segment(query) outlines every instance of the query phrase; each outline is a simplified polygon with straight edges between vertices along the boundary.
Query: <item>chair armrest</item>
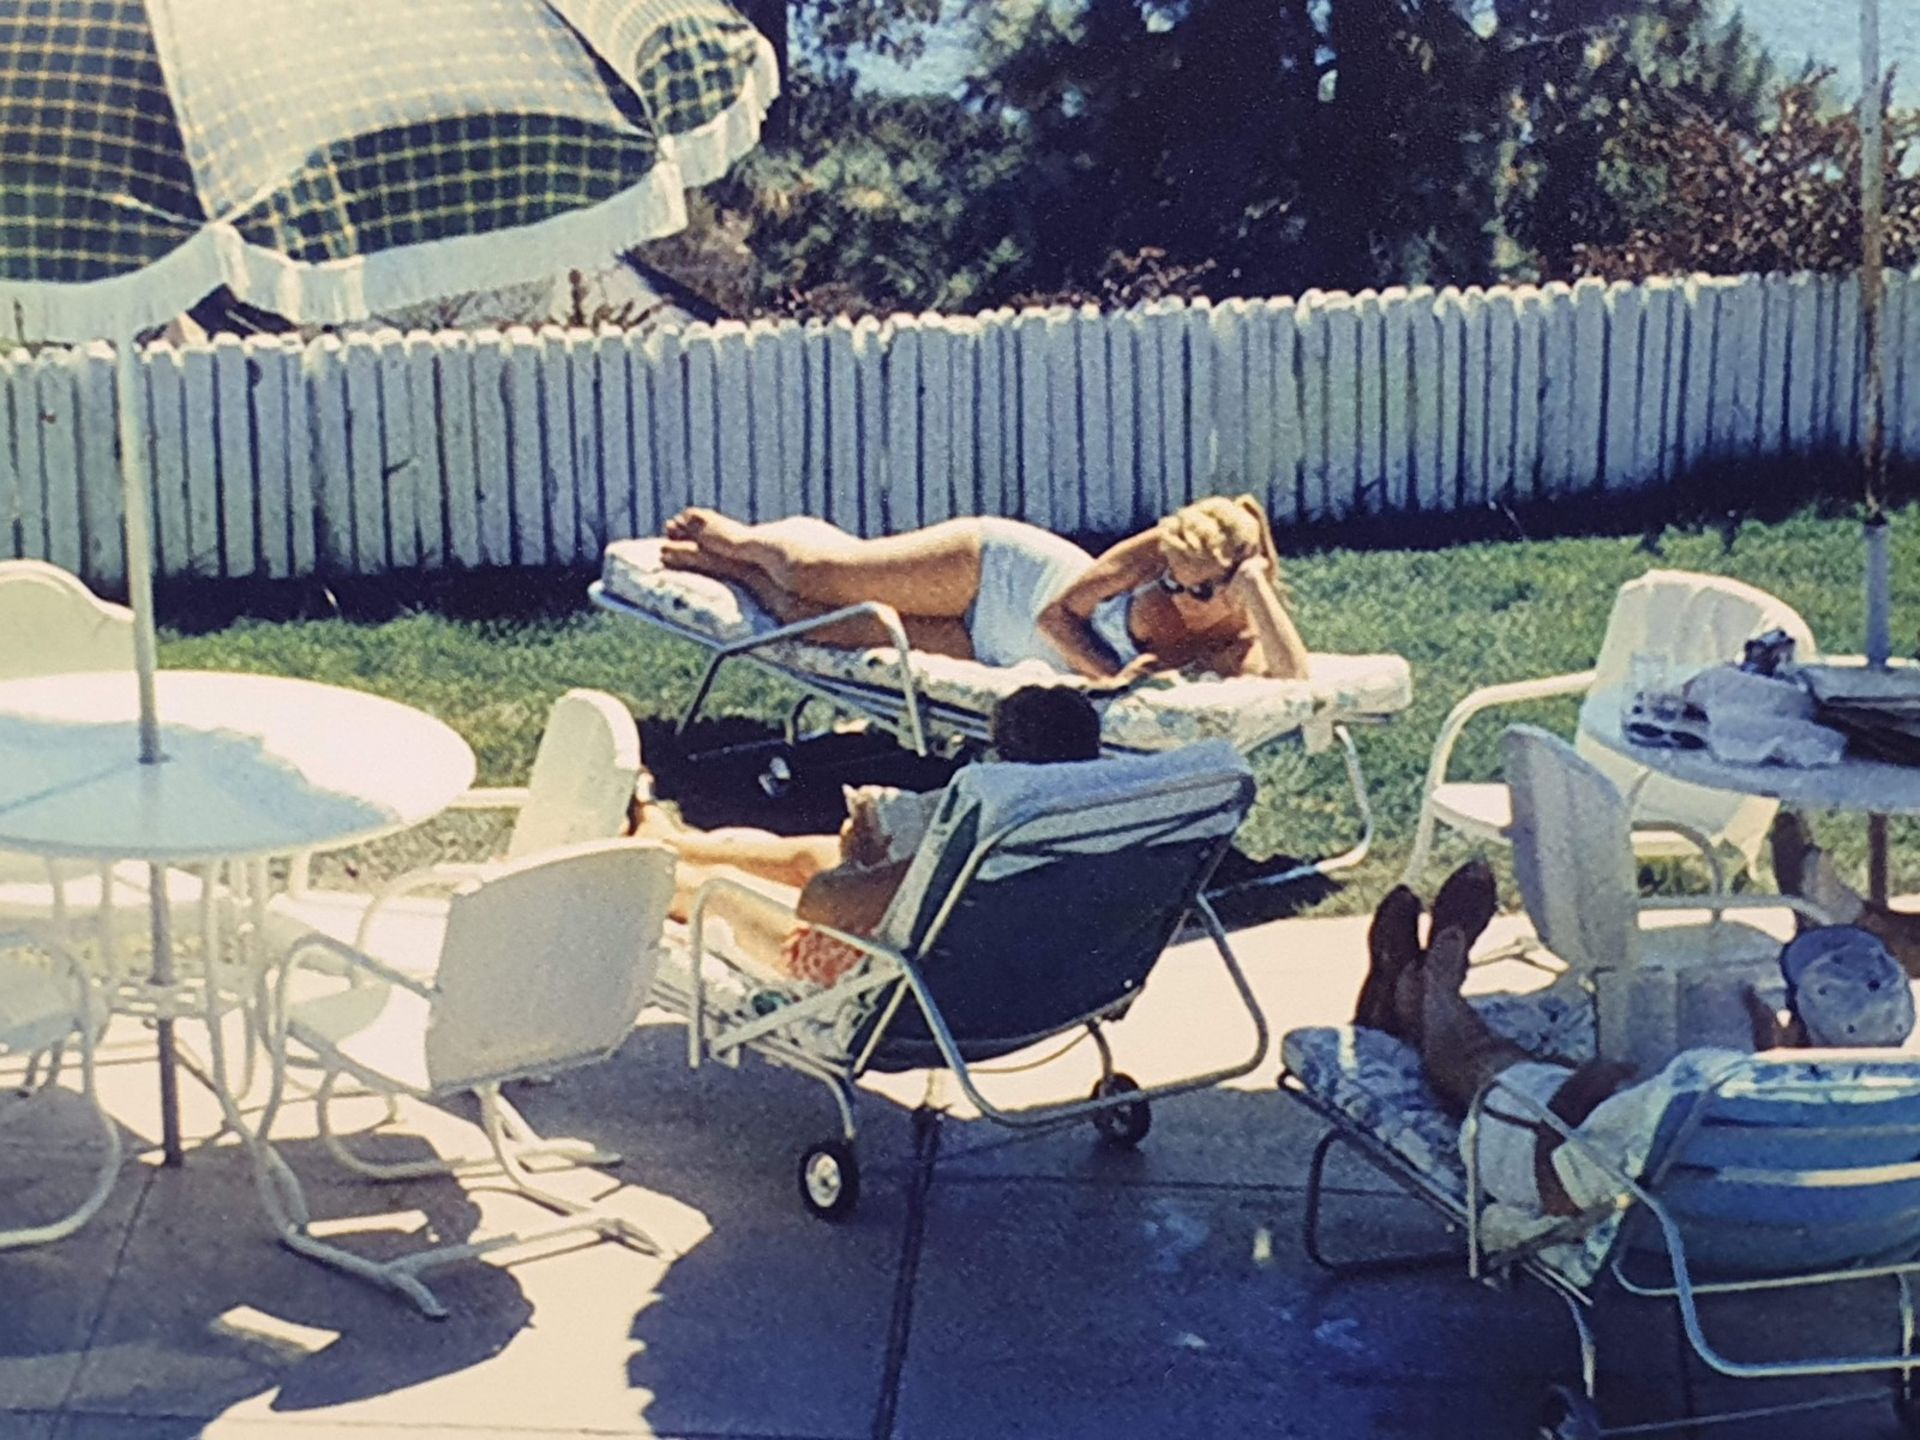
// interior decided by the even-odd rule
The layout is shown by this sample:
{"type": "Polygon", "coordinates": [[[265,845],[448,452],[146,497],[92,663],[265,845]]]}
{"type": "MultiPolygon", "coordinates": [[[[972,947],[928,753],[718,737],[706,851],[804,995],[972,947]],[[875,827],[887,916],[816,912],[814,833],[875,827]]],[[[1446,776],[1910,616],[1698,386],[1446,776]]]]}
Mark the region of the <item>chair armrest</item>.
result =
{"type": "Polygon", "coordinates": [[[530,792],[527,786],[505,786],[501,787],[472,787],[449,803],[448,809],[519,809],[528,803],[530,792]]]}
{"type": "Polygon", "coordinates": [[[1717,895],[1727,894],[1727,879],[1718,846],[1703,832],[1681,821],[1661,819],[1634,823],[1629,827],[1632,833],[1675,833],[1696,847],[1710,871],[1710,893],[1717,895]]]}
{"type": "Polygon", "coordinates": [[[1726,911],[1788,909],[1822,927],[1834,923],[1826,911],[1798,896],[1782,895],[1716,893],[1688,896],[1659,896],[1641,897],[1638,901],[1639,911],[1707,909],[1717,918],[1726,911]]]}
{"type": "Polygon", "coordinates": [[[431,998],[435,987],[416,976],[409,975],[346,943],[319,932],[310,932],[289,944],[279,962],[281,990],[292,970],[309,967],[310,963],[304,956],[310,951],[325,952],[336,960],[345,962],[349,973],[364,972],[378,979],[401,987],[423,998],[431,998]]]}
{"type": "Polygon", "coordinates": [[[370,935],[372,926],[381,908],[392,901],[417,892],[438,888],[454,889],[485,880],[498,867],[490,862],[467,862],[447,861],[405,873],[384,885],[374,893],[356,931],[354,946],[363,950],[370,935]]]}
{"type": "Polygon", "coordinates": [[[1502,683],[1476,689],[1457,702],[1448,713],[1437,736],[1424,788],[1429,795],[1443,783],[1452,751],[1469,721],[1484,711],[1501,706],[1534,700],[1581,693],[1593,685],[1597,671],[1589,670],[1536,679],[1502,683]]]}

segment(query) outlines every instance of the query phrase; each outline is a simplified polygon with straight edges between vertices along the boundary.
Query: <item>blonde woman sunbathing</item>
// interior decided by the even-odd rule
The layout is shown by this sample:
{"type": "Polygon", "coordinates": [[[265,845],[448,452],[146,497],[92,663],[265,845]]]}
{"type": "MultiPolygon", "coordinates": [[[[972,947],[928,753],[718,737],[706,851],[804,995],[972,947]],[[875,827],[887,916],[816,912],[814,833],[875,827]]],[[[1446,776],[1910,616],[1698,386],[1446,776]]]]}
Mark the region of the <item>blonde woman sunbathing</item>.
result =
{"type": "MultiPolygon", "coordinates": [[[[895,536],[864,540],[808,516],[753,526],[706,509],[687,509],[666,525],[663,564],[739,583],[784,624],[865,602],[882,602],[897,610],[914,649],[1004,666],[1034,659],[1103,688],[1124,687],[1155,673],[1195,669],[1219,675],[1306,679],[1309,657],[1283,597],[1279,562],[1265,511],[1252,496],[1198,500],[1095,558],[1062,536],[999,516],[955,519],[895,536]]],[[[869,617],[853,617],[810,633],[817,642],[852,648],[888,643],[885,631],[869,617]]]]}

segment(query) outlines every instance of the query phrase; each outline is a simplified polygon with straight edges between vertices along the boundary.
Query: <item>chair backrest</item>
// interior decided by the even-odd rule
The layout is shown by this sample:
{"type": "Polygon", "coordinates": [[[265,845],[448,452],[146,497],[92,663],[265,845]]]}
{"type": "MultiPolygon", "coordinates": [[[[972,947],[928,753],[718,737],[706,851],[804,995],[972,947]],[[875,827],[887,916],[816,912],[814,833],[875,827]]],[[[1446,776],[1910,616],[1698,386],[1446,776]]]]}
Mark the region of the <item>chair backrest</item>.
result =
{"type": "Polygon", "coordinates": [[[1598,966],[1629,964],[1636,951],[1638,889],[1627,804],[1613,781],[1561,739],[1534,726],[1512,726],[1502,736],[1505,776],[1512,799],[1512,838],[1516,879],[1529,917],[1541,941],[1576,974],[1591,975],[1598,966]]]}
{"type": "MultiPolygon", "coordinates": [[[[1740,658],[1746,640],[1777,628],[1794,637],[1796,658],[1811,658],[1817,654],[1814,638],[1804,620],[1792,608],[1766,592],[1736,580],[1691,572],[1654,570],[1620,587],[1596,664],[1591,703],[1618,704],[1618,690],[1627,683],[1632,655],[1642,652],[1664,655],[1681,676],[1740,658]]],[[[1738,848],[1751,864],[1778,808],[1775,801],[1693,786],[1661,776],[1590,738],[1584,710],[1576,741],[1577,750],[1630,797],[1633,816],[1640,822],[1676,821],[1738,848]]]]}
{"type": "Polygon", "coordinates": [[[452,897],[425,1046],[429,1075],[436,1091],[464,1089],[484,1082],[564,1069],[598,1060],[619,1046],[631,1031],[657,972],[662,927],[673,895],[674,856],[655,841],[615,840],[570,847],[505,867],[478,887],[452,897]]]}
{"type": "Polygon", "coordinates": [[[99,599],[75,576],[42,560],[0,560],[0,681],[97,670],[130,669],[134,663],[132,611],[99,599]]]}
{"type": "Polygon", "coordinates": [[[1920,1255],[1920,1056],[1856,1051],[1782,1052],[1737,1060],[1710,1088],[1662,1124],[1672,1132],[1656,1144],[1647,1182],[1679,1227],[1690,1264],[1733,1276],[1805,1273],[1920,1255]]]}
{"type": "Polygon", "coordinates": [[[528,797],[515,822],[506,850],[507,859],[518,859],[562,846],[618,836],[624,829],[641,763],[639,739],[632,716],[617,698],[597,690],[573,689],[560,696],[551,707],[528,781],[528,797]]]}
{"type": "MultiPolygon", "coordinates": [[[[1000,1054],[1120,1006],[1139,990],[1230,843],[1253,798],[1254,782],[1242,756],[1226,741],[1210,741],[1157,754],[1048,765],[983,764],[967,767],[954,778],[877,934],[915,962],[949,1031],[969,1060],[1000,1054]]],[[[909,998],[895,1012],[871,1062],[880,1069],[940,1062],[919,1007],[909,998]]]]}

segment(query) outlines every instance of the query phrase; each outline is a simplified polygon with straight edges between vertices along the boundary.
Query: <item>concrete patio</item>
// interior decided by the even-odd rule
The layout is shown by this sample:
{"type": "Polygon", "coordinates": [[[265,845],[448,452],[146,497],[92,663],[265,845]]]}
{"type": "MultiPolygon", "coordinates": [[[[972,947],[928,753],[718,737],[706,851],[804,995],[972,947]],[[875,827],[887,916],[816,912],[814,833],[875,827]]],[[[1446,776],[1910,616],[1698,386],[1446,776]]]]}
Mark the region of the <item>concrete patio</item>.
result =
{"type": "MultiPolygon", "coordinates": [[[[229,1143],[193,1151],[182,1171],[160,1169],[149,1037],[130,1027],[113,1031],[103,1089],[137,1153],[101,1217],[68,1242],[0,1257],[0,1438],[12,1440],[143,1440],[200,1435],[479,1440],[565,1435],[837,1440],[997,1436],[1526,1436],[1546,1386],[1578,1373],[1573,1334],[1558,1300],[1535,1288],[1480,1290],[1455,1272],[1335,1281],[1301,1253],[1302,1186],[1317,1124],[1276,1092],[1274,1055],[1236,1085],[1162,1103],[1139,1153],[1100,1152],[1085,1127],[1020,1140],[958,1112],[916,1124],[921,1077],[891,1077],[866,1098],[864,1202],[850,1223],[832,1228],[805,1215],[795,1194],[794,1155],[831,1129],[831,1105],[817,1084],[758,1064],[687,1072],[679,1027],[647,1022],[613,1062],[516,1097],[544,1132],[586,1135],[625,1154],[617,1171],[572,1173],[565,1182],[597,1194],[610,1183],[668,1252],[655,1258],[609,1244],[438,1271],[433,1283],[454,1314],[433,1324],[394,1298],[301,1259],[271,1242],[241,1152],[229,1143]]],[[[1241,1054],[1251,1035],[1225,1025],[1225,983],[1204,942],[1179,946],[1115,1036],[1119,1064],[1146,1084],[1241,1054]]],[[[1363,920],[1271,921],[1234,937],[1276,1032],[1345,1017],[1362,972],[1363,920]]],[[[1707,1379],[1666,1312],[1627,1304],[1601,1314],[1604,1403],[1615,1421],[1780,1397],[1707,1379]]],[[[389,1214],[389,1225],[460,1235],[480,1222],[523,1218],[525,1202],[444,1180],[380,1187],[342,1176],[313,1140],[311,1105],[295,1105],[276,1134],[322,1215],[389,1214]]],[[[1337,1162],[1331,1219],[1352,1246],[1432,1243],[1431,1214],[1350,1159],[1337,1162]]],[[[62,1116],[46,1115],[0,1140],[0,1213],[16,1213],[74,1154],[62,1116]]],[[[1865,1407],[1742,1427],[1745,1436],[1900,1435],[1888,1407],[1865,1407]]],[[[385,1143],[396,1157],[471,1141],[460,1118],[409,1106],[385,1143]]],[[[1089,1046],[1047,1069],[998,1077],[993,1095],[1081,1092],[1095,1071],[1089,1046]]],[[[1509,964],[1476,973],[1487,988],[1537,982],[1537,973],[1509,964]]],[[[190,1134],[211,1133],[214,1110],[188,1085],[190,1134]]],[[[1844,1327],[1849,1315],[1812,1318],[1797,1306],[1794,1324],[1844,1327]]],[[[378,1120],[373,1102],[358,1102],[341,1123],[378,1120]]]]}

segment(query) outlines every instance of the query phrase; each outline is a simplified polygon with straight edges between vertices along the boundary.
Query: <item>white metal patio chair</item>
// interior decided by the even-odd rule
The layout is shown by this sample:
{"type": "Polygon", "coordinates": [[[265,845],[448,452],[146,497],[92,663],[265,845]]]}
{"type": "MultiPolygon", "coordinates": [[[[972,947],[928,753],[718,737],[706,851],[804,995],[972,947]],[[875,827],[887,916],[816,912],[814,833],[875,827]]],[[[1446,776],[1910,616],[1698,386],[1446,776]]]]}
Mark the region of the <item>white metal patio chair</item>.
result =
{"type": "MultiPolygon", "coordinates": [[[[100,1210],[118,1177],[122,1152],[118,1128],[99,1103],[95,1088],[95,1040],[107,1017],[104,1003],[81,962],[69,950],[45,937],[16,932],[0,936],[0,1056],[59,1056],[70,1042],[79,1051],[80,1095],[98,1121],[101,1136],[95,1177],[85,1197],[65,1214],[51,1220],[0,1228],[0,1251],[52,1242],[73,1234],[100,1210]]],[[[20,1094],[0,1115],[0,1119],[11,1119],[15,1108],[55,1090],[60,1068],[57,1060],[41,1074],[32,1060],[20,1094]]]]}
{"type": "Polygon", "coordinates": [[[1417,889],[1429,862],[1436,829],[1441,825],[1480,842],[1507,844],[1513,813],[1507,785],[1500,781],[1466,781],[1447,778],[1453,752],[1469,721],[1491,709],[1555,696],[1586,695],[1574,748],[1628,795],[1635,823],[1633,851],[1645,859],[1684,858],[1702,853],[1696,837],[1707,836],[1716,889],[1724,884],[1719,861],[1736,856],[1742,869],[1753,866],[1778,806],[1773,800],[1704,789],[1663,777],[1591,740],[1586,733],[1588,706],[1616,702],[1635,653],[1658,653],[1682,674],[1740,658],[1744,641],[1777,628],[1793,636],[1798,659],[1818,653],[1806,622],[1789,606],[1751,585],[1717,576],[1656,569],[1620,587],[1594,667],[1564,675],[1492,685],[1475,690],[1454,706],[1441,727],[1429,764],[1415,836],[1403,882],[1417,889]]]}
{"type": "Polygon", "coordinates": [[[1503,754],[1515,812],[1511,828],[1515,877],[1539,942],[1578,976],[1590,977],[1600,968],[1652,963],[1677,970],[1693,964],[1766,960],[1777,954],[1782,939],[1766,930],[1727,917],[1727,911],[1794,911],[1820,925],[1830,921],[1819,909],[1793,896],[1730,894],[1723,889],[1681,896],[1643,896],[1638,893],[1632,820],[1626,800],[1613,780],[1565,741],[1537,727],[1512,726],[1503,734],[1503,754]]]}
{"type": "Polygon", "coordinates": [[[545,1160],[576,1163],[597,1152],[577,1141],[543,1140],[501,1095],[503,1082],[595,1064],[615,1052],[632,1031],[657,972],[663,923],[673,894],[674,855],[655,841],[614,840],[564,848],[503,866],[452,896],[438,953],[412,957],[431,982],[316,933],[291,947],[278,971],[274,1050],[276,1076],[283,1075],[289,1040],[316,1058],[325,1074],[316,1095],[320,1136],[332,1156],[358,1174],[380,1181],[495,1170],[521,1195],[559,1213],[556,1220],[519,1232],[424,1249],[399,1259],[374,1261],[313,1235],[302,1188],[269,1143],[279,1095],[270,1101],[255,1136],[254,1153],[263,1195],[283,1243],[303,1255],[398,1291],[433,1318],[447,1311],[418,1277],[421,1271],[500,1249],[583,1231],[652,1251],[654,1243],[627,1218],[535,1185],[527,1165],[545,1160]],[[477,1095],[490,1151],[480,1156],[382,1164],[353,1153],[331,1126],[330,1103],[341,1075],[351,1076],[377,1093],[430,1101],[472,1090],[477,1095]],[[302,994],[293,983],[311,978],[317,988],[302,994]]]}
{"type": "Polygon", "coordinates": [[[515,787],[475,787],[455,802],[454,809],[511,809],[515,819],[501,854],[486,862],[442,862],[403,874],[371,893],[316,887],[308,881],[309,861],[295,862],[287,890],[270,905],[271,924],[281,941],[313,929],[399,965],[403,955],[433,955],[447,923],[447,889],[486,877],[503,865],[563,846],[617,837],[624,831],[641,764],[639,736],[631,715],[619,699],[598,690],[572,689],[557,698],[550,710],[526,785],[515,787]]]}

